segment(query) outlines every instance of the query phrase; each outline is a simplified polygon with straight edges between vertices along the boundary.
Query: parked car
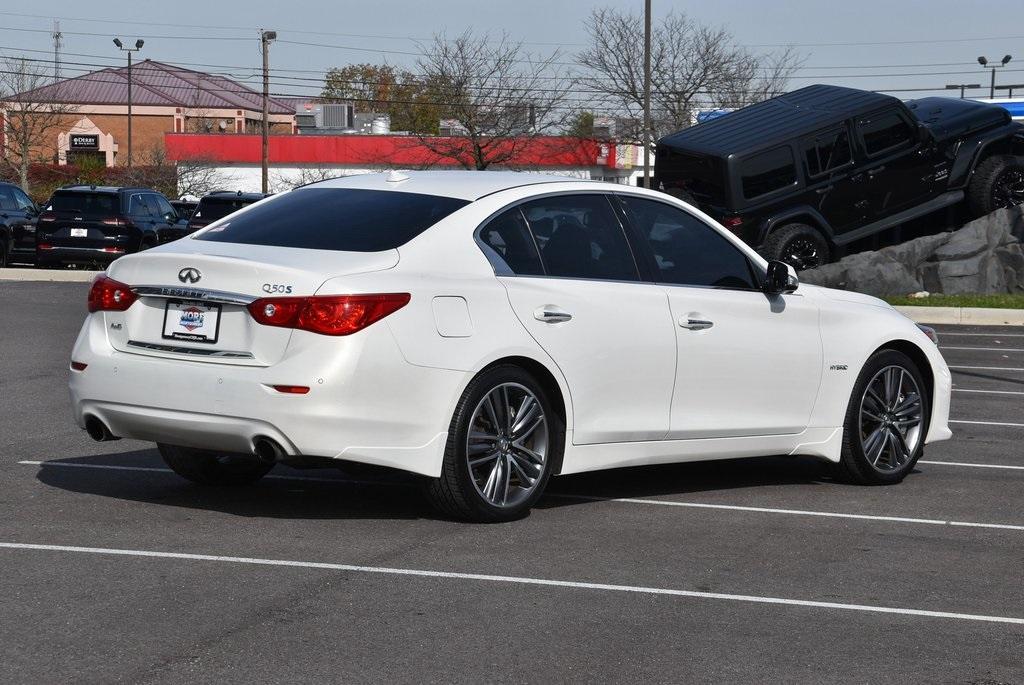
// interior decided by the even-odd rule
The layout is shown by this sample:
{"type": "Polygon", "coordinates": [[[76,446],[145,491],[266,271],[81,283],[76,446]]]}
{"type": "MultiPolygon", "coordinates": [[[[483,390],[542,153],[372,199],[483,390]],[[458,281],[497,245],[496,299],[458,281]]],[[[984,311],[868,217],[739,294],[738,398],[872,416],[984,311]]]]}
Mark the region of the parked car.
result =
{"type": "Polygon", "coordinates": [[[1006,109],[985,103],[945,98],[925,98],[905,103],[889,95],[817,84],[759,103],[662,138],[656,147],[655,186],[698,206],[767,257],[804,269],[829,262],[839,247],[966,199],[976,215],[1024,202],[1024,124],[1012,121],[1006,109]]]}
{"type": "Polygon", "coordinates": [[[13,184],[0,182],[0,268],[13,263],[30,263],[35,262],[36,224],[40,209],[19,187],[13,184]]]}
{"type": "Polygon", "coordinates": [[[70,389],[75,420],[97,440],[125,437],[156,442],[169,467],[188,480],[211,485],[257,481],[278,461],[303,466],[356,463],[396,468],[425,476],[430,499],[451,516],[480,521],[506,520],[525,514],[553,475],[645,464],[782,454],[814,456],[839,463],[849,479],[863,483],[896,483],[912,470],[926,443],[949,438],[950,373],[930,335],[882,301],[867,296],[799,284],[791,267],[765,260],[706,215],[663,193],[613,184],[520,173],[443,171],[361,175],[321,182],[278,195],[184,239],[118,260],[91,286],[88,316],[72,352],[70,389]]]}
{"type": "Polygon", "coordinates": [[[106,264],[123,255],[145,250],[179,238],[186,234],[186,221],[180,218],[165,196],[153,189],[86,185],[70,185],[55,191],[39,216],[36,250],[37,266],[52,266],[70,264],[106,264]]]}
{"type": "Polygon", "coordinates": [[[197,207],[190,219],[188,226],[190,233],[206,226],[215,221],[269,196],[261,193],[244,193],[240,191],[233,192],[229,191],[214,191],[201,198],[197,207]]]}
{"type": "Polygon", "coordinates": [[[198,201],[176,199],[178,200],[169,200],[170,204],[176,211],[181,218],[190,219],[198,205],[198,201]]]}

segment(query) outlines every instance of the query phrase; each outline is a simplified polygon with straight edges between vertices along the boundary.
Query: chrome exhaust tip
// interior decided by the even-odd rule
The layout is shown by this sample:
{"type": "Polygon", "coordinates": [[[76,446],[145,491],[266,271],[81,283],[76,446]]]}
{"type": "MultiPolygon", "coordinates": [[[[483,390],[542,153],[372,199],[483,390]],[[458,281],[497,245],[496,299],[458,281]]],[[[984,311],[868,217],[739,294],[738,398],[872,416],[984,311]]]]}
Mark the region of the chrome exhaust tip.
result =
{"type": "Polygon", "coordinates": [[[257,437],[253,442],[253,453],[256,458],[265,463],[276,463],[286,456],[284,449],[273,439],[266,437],[257,437]]]}

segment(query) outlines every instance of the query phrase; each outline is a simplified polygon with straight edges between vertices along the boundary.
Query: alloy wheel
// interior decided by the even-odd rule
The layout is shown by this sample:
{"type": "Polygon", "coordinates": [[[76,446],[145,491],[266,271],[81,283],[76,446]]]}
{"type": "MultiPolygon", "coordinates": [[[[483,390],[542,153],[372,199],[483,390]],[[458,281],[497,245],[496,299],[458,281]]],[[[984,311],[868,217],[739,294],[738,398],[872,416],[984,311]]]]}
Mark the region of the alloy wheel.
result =
{"type": "Polygon", "coordinates": [[[1011,168],[1005,171],[996,178],[992,187],[992,202],[994,208],[1010,208],[1024,203],[1024,170],[1011,168]]]}
{"type": "Polygon", "coordinates": [[[798,271],[816,267],[820,265],[821,261],[817,245],[809,238],[798,237],[788,243],[781,260],[793,266],[798,271]]]}
{"type": "Polygon", "coordinates": [[[901,366],[891,365],[879,370],[866,386],[860,404],[859,424],[861,444],[864,455],[873,468],[881,472],[892,472],[900,469],[912,459],[922,438],[923,416],[923,402],[918,385],[912,374],[901,366]]]}
{"type": "Polygon", "coordinates": [[[473,412],[467,437],[466,454],[470,476],[478,493],[494,507],[514,507],[526,500],[535,490],[543,476],[549,450],[548,424],[541,403],[533,392],[521,384],[509,382],[498,385],[490,390],[480,401],[473,412]]]}

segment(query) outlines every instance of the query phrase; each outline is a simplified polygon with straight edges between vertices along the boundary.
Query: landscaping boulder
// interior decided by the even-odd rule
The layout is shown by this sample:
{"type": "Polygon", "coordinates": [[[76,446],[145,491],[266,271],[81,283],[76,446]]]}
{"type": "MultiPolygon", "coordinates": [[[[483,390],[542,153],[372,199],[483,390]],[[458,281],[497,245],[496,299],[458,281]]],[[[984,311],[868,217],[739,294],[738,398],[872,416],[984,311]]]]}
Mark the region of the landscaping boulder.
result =
{"type": "Polygon", "coordinates": [[[1021,242],[1024,237],[1024,206],[997,211],[968,223],[957,231],[923,237],[876,251],[857,253],[834,263],[799,273],[801,280],[808,283],[877,295],[899,295],[924,290],[934,293],[958,294],[963,293],[999,293],[1024,292],[1024,252],[1021,242]]]}

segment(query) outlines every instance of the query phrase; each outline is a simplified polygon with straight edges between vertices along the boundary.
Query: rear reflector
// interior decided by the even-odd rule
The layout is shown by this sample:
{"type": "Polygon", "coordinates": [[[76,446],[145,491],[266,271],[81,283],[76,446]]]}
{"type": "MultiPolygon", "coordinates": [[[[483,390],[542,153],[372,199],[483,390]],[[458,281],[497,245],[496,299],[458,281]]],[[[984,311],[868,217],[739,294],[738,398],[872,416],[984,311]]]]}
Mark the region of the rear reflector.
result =
{"type": "Polygon", "coordinates": [[[263,325],[299,329],[325,335],[342,336],[357,332],[403,307],[410,301],[410,294],[405,293],[269,298],[258,299],[247,306],[253,319],[263,325]]]}
{"type": "Polygon", "coordinates": [[[50,250],[54,249],[52,244],[46,243],[39,243],[37,246],[38,249],[43,250],[50,250]]]}
{"type": "Polygon", "coordinates": [[[71,365],[70,366],[71,370],[76,371],[83,371],[87,368],[87,364],[85,363],[75,361],[71,361],[71,365]]]}
{"type": "Polygon", "coordinates": [[[310,390],[309,386],[286,385],[273,385],[272,387],[279,392],[287,394],[307,394],[310,390]]]}
{"type": "Polygon", "coordinates": [[[88,296],[88,312],[107,311],[126,311],[138,298],[128,285],[109,278],[104,274],[100,274],[94,280],[88,296]]]}
{"type": "Polygon", "coordinates": [[[117,247],[105,247],[101,250],[106,253],[124,253],[126,249],[117,247]]]}

